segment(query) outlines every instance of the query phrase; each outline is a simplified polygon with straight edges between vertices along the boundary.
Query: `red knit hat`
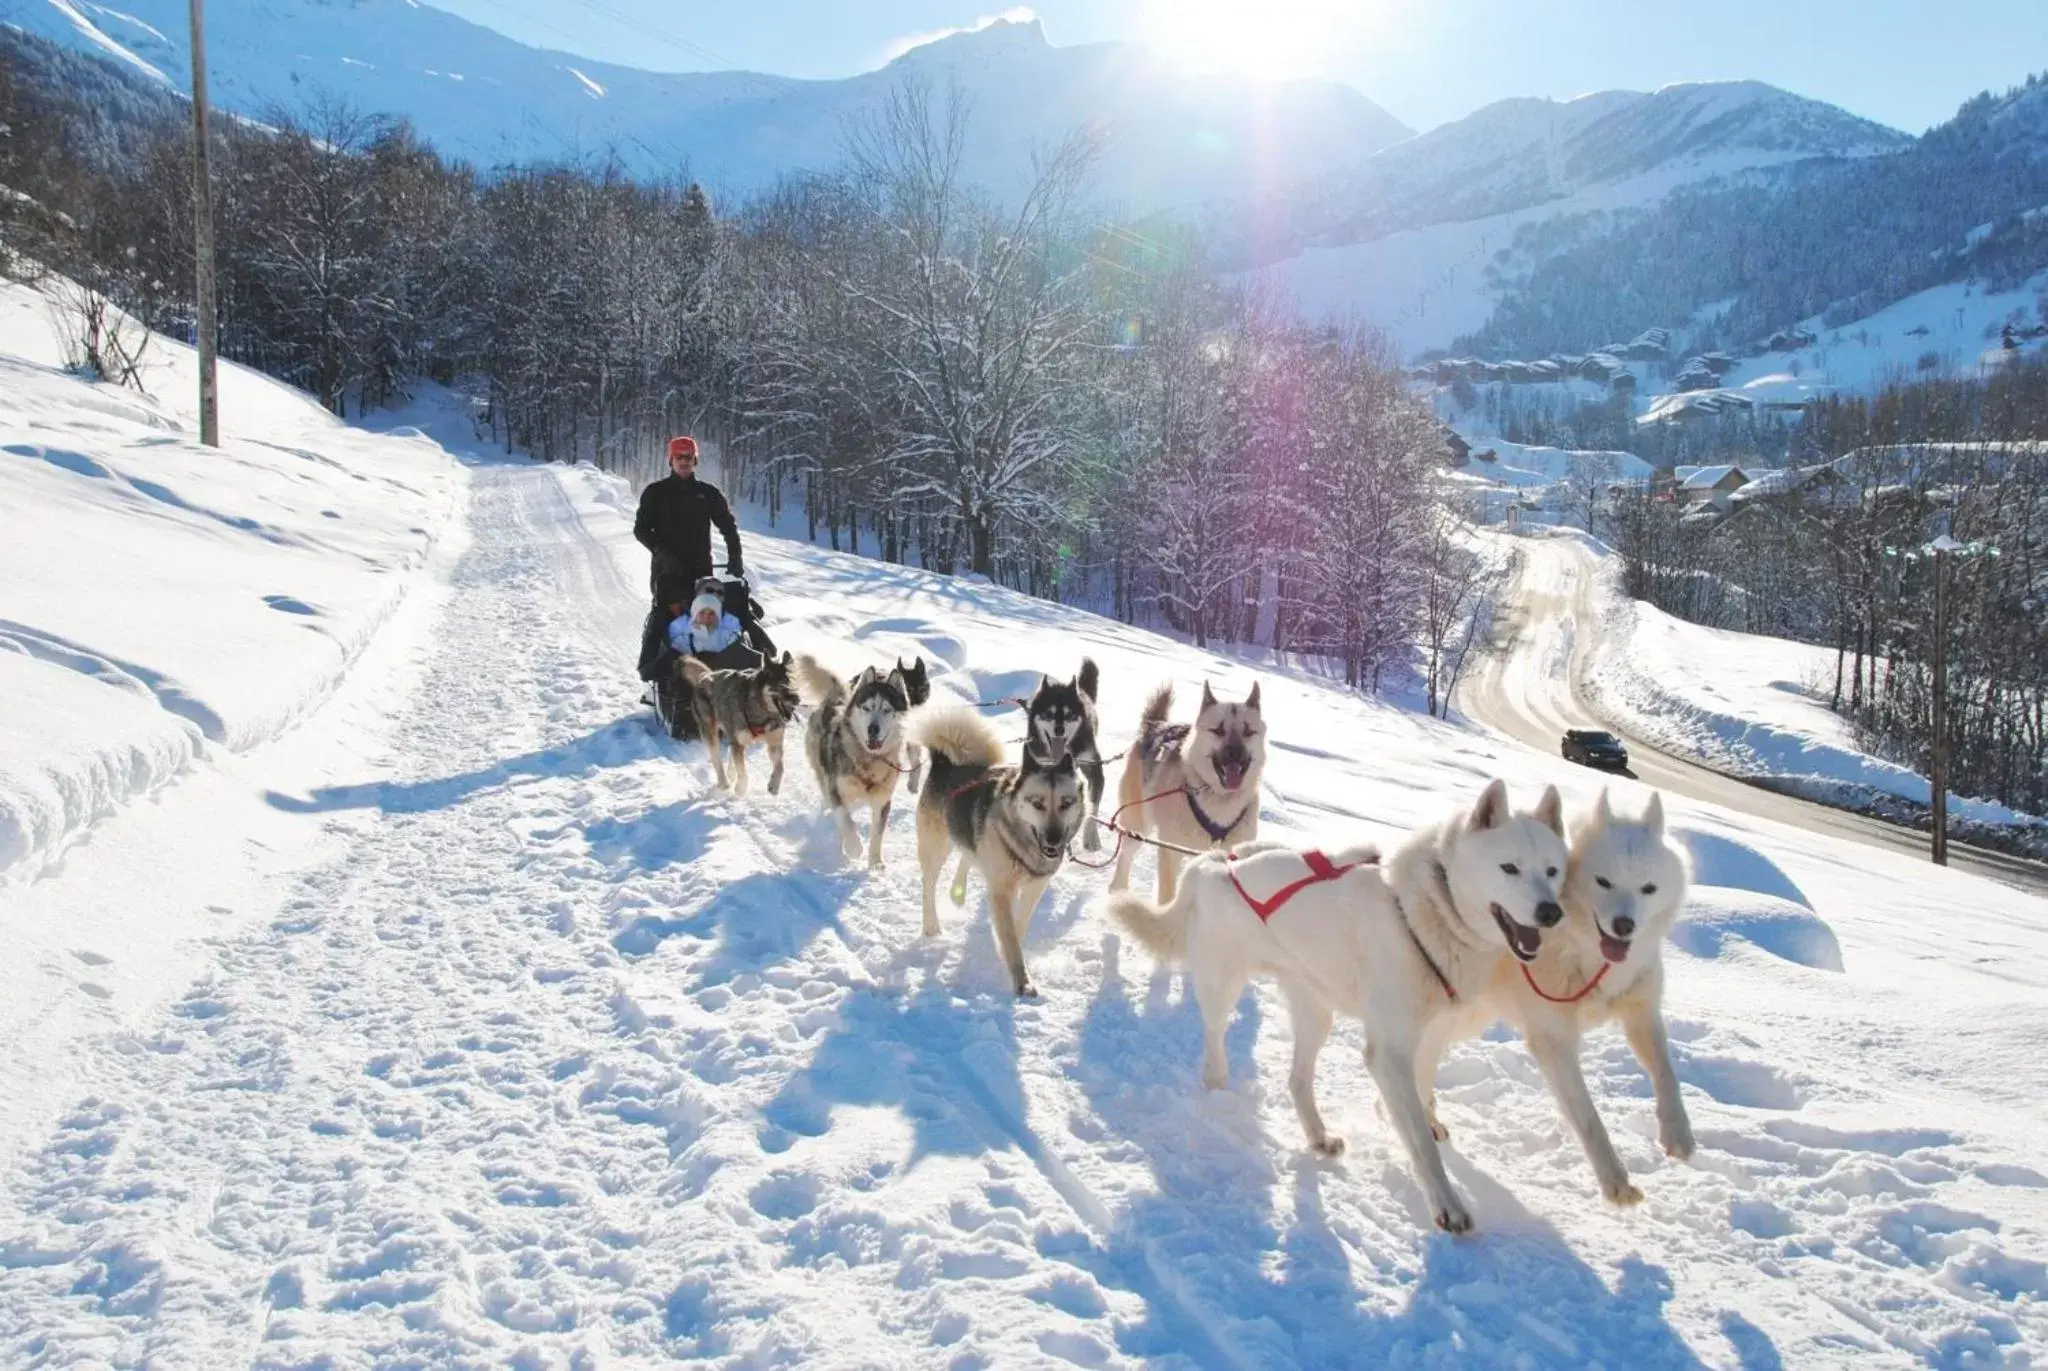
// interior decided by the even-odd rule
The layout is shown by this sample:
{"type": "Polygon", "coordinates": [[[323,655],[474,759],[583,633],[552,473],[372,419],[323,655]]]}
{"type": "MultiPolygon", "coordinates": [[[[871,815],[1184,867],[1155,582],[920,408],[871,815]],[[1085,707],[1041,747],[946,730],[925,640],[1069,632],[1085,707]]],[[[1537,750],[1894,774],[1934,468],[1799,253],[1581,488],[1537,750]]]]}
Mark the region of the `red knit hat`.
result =
{"type": "Polygon", "coordinates": [[[679,455],[699,456],[698,444],[692,436],[682,435],[670,439],[668,446],[668,455],[671,459],[679,455]]]}

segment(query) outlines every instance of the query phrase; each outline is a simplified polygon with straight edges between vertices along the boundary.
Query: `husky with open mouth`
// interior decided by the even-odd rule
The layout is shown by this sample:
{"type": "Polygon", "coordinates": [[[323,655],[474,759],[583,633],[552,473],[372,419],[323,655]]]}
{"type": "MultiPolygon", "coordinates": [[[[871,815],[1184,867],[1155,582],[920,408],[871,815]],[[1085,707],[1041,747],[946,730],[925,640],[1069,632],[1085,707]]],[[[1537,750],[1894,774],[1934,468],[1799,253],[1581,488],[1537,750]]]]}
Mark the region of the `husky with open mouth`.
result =
{"type": "Polygon", "coordinates": [[[1171,905],[1161,908],[1129,893],[1111,895],[1107,912],[1130,934],[1161,960],[1185,964],[1204,1026],[1203,1084],[1222,1089],[1229,1080],[1224,1036],[1244,987],[1253,974],[1275,978],[1288,1004],[1295,1038],[1289,1089],[1311,1148],[1324,1156],[1342,1152],[1344,1140],[1326,1130],[1314,1094],[1316,1060],[1339,1011],[1364,1022],[1367,1062],[1385,1111],[1406,1146],[1438,1226],[1454,1234],[1469,1230],[1473,1220],[1443,1167],[1432,1086],[1444,1043],[1481,1032],[1498,1018],[1520,965],[1534,960],[1564,915],[1559,900],[1568,861],[1559,792],[1548,788],[1533,811],[1511,811],[1504,782],[1494,780],[1470,810],[1413,834],[1382,858],[1373,848],[1308,853],[1275,843],[1194,858],[1171,905]]]}
{"type": "Polygon", "coordinates": [[[1619,1021],[1630,1046],[1652,1080],[1660,1143],[1667,1154],[1682,1161],[1694,1152],[1694,1140],[1672,1060],[1662,1006],[1664,982],[1662,946],[1683,907],[1689,886],[1687,855],[1667,834],[1661,796],[1654,793],[1640,816],[1617,815],[1604,789],[1595,808],[1572,827],[1568,871],[1563,891],[1564,921],[1515,983],[1511,1015],[1519,1022],[1609,1198],[1625,1201],[1636,1192],[1592,1104],[1580,1070],[1580,1045],[1584,1031],[1610,1019],[1619,1021]]]}
{"type": "MultiPolygon", "coordinates": [[[[1266,758],[1266,731],[1256,682],[1243,703],[1219,702],[1205,682],[1200,708],[1193,724],[1168,723],[1174,697],[1171,683],[1156,690],[1142,710],[1139,735],[1126,756],[1119,786],[1118,821],[1127,828],[1182,847],[1223,849],[1256,841],[1259,826],[1260,782],[1266,758]]],[[[1157,855],[1157,903],[1172,903],[1183,855],[1160,846],[1157,855]]],[[[1120,845],[1110,889],[1128,888],[1135,844],[1120,845]]]]}
{"type": "Polygon", "coordinates": [[[1077,674],[1065,682],[1046,675],[1026,703],[1026,749],[1041,761],[1051,763],[1070,753],[1087,787],[1087,820],[1082,831],[1084,849],[1093,852],[1101,847],[1095,821],[1105,790],[1105,770],[1097,742],[1099,670],[1093,659],[1084,657],[1077,674]]]}

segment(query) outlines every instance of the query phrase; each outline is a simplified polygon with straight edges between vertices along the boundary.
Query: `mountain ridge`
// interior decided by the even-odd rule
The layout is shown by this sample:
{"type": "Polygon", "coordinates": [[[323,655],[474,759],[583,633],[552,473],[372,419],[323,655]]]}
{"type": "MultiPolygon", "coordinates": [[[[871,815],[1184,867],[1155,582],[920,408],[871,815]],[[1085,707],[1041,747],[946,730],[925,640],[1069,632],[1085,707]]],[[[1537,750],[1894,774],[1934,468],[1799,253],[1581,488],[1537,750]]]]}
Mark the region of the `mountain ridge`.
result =
{"type": "MultiPolygon", "coordinates": [[[[1029,153],[1086,124],[1109,135],[1097,180],[1109,197],[1144,210],[1189,205],[1232,195],[1239,186],[1313,180],[1412,131],[1351,87],[1314,81],[1220,85],[1180,75],[1155,55],[1130,43],[1053,47],[1036,22],[1003,21],[920,45],[875,71],[837,80],[809,80],[746,72],[657,73],[529,46],[445,11],[404,0],[363,0],[341,7],[310,0],[213,0],[207,21],[214,104],[250,117],[334,95],[373,113],[402,116],[443,153],[484,166],[614,153],[634,176],[689,174],[725,194],[750,194],[788,173],[825,170],[840,161],[847,129],[909,75],[961,86],[975,110],[964,155],[969,179],[1009,194],[1028,177],[1029,153]]],[[[126,0],[125,13],[58,0],[13,0],[12,20],[40,37],[136,65],[184,91],[189,67],[184,0],[126,0]]]]}

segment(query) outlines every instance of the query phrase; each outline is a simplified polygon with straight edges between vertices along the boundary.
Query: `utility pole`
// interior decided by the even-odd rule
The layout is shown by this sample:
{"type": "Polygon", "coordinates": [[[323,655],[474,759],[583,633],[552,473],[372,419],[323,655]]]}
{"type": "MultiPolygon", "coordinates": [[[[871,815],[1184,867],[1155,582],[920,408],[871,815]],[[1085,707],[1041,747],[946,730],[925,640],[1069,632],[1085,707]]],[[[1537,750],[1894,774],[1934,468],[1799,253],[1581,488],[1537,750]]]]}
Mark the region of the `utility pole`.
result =
{"type": "Polygon", "coordinates": [[[1935,638],[1933,672],[1931,787],[1932,791],[1932,861],[1938,865],[1947,865],[1946,800],[1946,655],[1947,641],[1946,566],[1949,550],[1944,544],[1953,540],[1943,537],[1932,544],[1935,582],[1935,638]]]}
{"type": "Polygon", "coordinates": [[[208,164],[209,127],[203,21],[203,0],[190,0],[194,142],[193,158],[195,283],[199,376],[200,441],[204,446],[219,447],[219,435],[216,370],[217,326],[215,295],[215,252],[208,164]]]}

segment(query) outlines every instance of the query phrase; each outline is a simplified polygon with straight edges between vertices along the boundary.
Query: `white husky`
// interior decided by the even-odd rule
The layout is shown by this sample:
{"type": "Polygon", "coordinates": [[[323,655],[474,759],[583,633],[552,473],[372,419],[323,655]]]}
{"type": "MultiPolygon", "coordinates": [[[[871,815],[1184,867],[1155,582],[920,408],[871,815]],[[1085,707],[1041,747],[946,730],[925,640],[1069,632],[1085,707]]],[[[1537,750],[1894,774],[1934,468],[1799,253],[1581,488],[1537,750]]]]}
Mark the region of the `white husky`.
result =
{"type": "Polygon", "coordinates": [[[1578,1063],[1583,1030],[1612,1018],[1619,1021],[1634,1052],[1652,1079],[1661,1146],[1681,1161],[1692,1154],[1694,1141],[1671,1059],[1661,1005],[1663,988],[1662,944],[1684,904],[1689,879],[1685,853],[1667,839],[1661,796],[1654,794],[1641,818],[1616,817],[1605,789],[1593,811],[1573,827],[1563,901],[1567,917],[1513,986],[1513,1014],[1583,1145],[1607,1196],[1622,1203],[1640,1199],[1591,1103],[1578,1063]]]}
{"type": "Polygon", "coordinates": [[[1312,856],[1274,845],[1192,861],[1173,903],[1163,910],[1127,892],[1109,897],[1108,912],[1158,958],[1185,962],[1205,1026],[1204,1084],[1217,1089],[1227,1084],[1224,1032],[1249,976],[1264,973],[1276,978],[1288,1003],[1295,1036],[1290,1092],[1311,1147],[1329,1156],[1343,1150],[1343,1140],[1327,1133],[1315,1101],[1313,1071],[1337,1010],[1364,1021],[1366,1062],[1424,1187],[1436,1224],[1453,1234],[1469,1230],[1472,1218],[1444,1171],[1432,1099],[1434,1067],[1445,1043],[1482,1030],[1498,1017],[1517,962],[1536,958],[1546,929],[1558,925],[1567,857],[1559,793],[1548,787],[1533,812],[1511,812],[1504,783],[1495,779],[1470,811],[1412,835],[1381,861],[1370,848],[1312,856]],[[1307,884],[1273,908],[1277,894],[1318,870],[1351,869],[1307,884]],[[1269,904],[1264,918],[1251,907],[1253,898],[1269,904]]]}

